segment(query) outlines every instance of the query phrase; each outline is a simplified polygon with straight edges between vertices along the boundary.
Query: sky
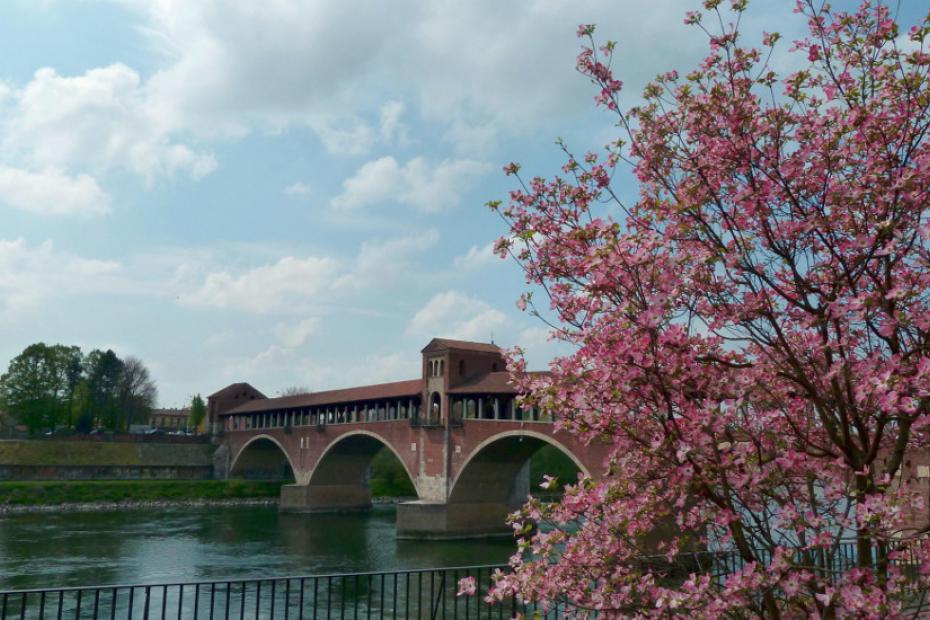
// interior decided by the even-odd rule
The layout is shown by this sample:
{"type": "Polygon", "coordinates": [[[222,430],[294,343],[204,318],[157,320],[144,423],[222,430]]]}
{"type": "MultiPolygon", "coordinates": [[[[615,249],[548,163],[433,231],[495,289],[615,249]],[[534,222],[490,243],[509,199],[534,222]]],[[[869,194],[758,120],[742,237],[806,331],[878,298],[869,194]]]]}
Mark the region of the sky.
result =
{"type": "MultiPolygon", "coordinates": [[[[682,22],[697,0],[368,1],[278,0],[6,0],[0,4],[0,366],[32,342],[75,344],[142,358],[158,383],[160,406],[177,406],[236,381],[247,381],[271,396],[292,385],[317,390],[417,377],[421,350],[433,336],[522,345],[532,367],[543,368],[551,357],[566,351],[548,340],[545,325],[514,306],[525,285],[518,264],[492,256],[491,244],[507,232],[504,223],[483,205],[514,189],[501,166],[519,160],[528,175],[553,176],[564,159],[553,142],[560,136],[577,152],[597,149],[615,137],[612,117],[593,105],[594,90],[574,69],[579,23],[597,23],[599,37],[618,40],[616,67],[630,105],[648,79],[664,70],[694,68],[706,49],[705,36],[682,22]]],[[[747,36],[777,29],[785,38],[775,66],[797,67],[787,49],[805,28],[787,0],[755,0],[744,23],[747,36]]],[[[902,0],[902,22],[927,9],[924,1],[902,0]]],[[[628,179],[621,191],[636,194],[628,179]]]]}

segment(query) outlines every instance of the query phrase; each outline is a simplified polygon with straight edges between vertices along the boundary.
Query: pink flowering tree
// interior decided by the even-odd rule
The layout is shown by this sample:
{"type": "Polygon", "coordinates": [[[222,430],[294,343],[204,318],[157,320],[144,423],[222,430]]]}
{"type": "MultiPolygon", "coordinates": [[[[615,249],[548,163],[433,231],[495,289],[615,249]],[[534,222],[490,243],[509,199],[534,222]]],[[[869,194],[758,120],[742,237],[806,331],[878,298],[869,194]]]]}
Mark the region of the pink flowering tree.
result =
{"type": "Polygon", "coordinates": [[[593,26],[582,26],[578,69],[597,86],[596,102],[615,116],[620,138],[601,153],[576,156],[567,148],[563,175],[552,179],[522,177],[515,163],[504,170],[520,180],[508,203],[491,203],[511,227],[497,249],[520,260],[528,280],[547,299],[524,295],[519,304],[554,318],[554,337],[572,344],[573,353],[552,363],[551,376],[525,375],[519,354],[511,364],[531,404],[559,413],[562,431],[612,447],[604,471],[569,486],[560,504],[529,502],[513,519],[520,545],[510,574],[499,575],[491,597],[517,593],[527,600],[610,616],[668,617],[890,617],[927,613],[922,594],[930,553],[921,536],[930,522],[909,459],[930,448],[930,129],[929,20],[903,33],[886,5],[866,2],[853,13],[838,13],[816,0],[799,0],[796,12],[809,23],[809,37],[792,45],[806,69],[780,77],[767,65],[779,35],[766,33],[759,48],[745,47],[737,28],[746,0],[708,0],[685,20],[709,35],[709,54],[690,74],[666,73],[646,88],[642,104],[625,111],[611,65],[615,44],[595,45],[593,26]],[[638,198],[627,203],[616,186],[626,165],[638,181],[638,198]]]}

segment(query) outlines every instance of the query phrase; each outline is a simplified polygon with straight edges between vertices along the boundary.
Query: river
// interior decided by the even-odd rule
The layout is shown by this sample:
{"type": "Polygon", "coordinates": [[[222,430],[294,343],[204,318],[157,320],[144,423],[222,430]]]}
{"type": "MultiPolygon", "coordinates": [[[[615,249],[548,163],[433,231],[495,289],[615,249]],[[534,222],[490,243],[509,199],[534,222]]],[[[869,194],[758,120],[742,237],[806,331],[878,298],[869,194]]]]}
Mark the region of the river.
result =
{"type": "Polygon", "coordinates": [[[378,506],[368,513],[297,515],[280,513],[273,507],[178,508],[155,511],[134,511],[20,515],[0,517],[0,590],[47,587],[283,576],[498,563],[505,562],[515,546],[510,539],[455,541],[398,541],[394,534],[395,509],[391,506],[378,506]]]}

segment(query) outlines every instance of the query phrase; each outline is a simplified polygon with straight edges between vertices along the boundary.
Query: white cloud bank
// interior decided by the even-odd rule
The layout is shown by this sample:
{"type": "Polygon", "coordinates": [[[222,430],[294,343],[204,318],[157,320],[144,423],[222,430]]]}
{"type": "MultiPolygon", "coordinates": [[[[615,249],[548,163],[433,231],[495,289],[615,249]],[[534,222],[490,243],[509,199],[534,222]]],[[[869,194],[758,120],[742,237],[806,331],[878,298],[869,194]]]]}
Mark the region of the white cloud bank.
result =
{"type": "Polygon", "coordinates": [[[215,158],[209,153],[195,151],[191,146],[171,140],[172,127],[164,122],[155,102],[137,72],[120,63],[90,70],[79,76],[62,76],[49,67],[38,70],[31,81],[9,97],[3,123],[3,146],[5,152],[35,168],[85,169],[100,173],[116,169],[130,172],[151,183],[160,178],[170,178],[180,172],[198,180],[216,168],[215,158]]]}
{"type": "Polygon", "coordinates": [[[88,259],[57,250],[50,241],[31,246],[22,238],[13,240],[0,240],[0,313],[7,315],[23,315],[55,299],[71,295],[90,295],[132,291],[132,287],[124,279],[122,265],[116,262],[88,259]]]}
{"type": "Polygon", "coordinates": [[[407,335],[419,337],[424,339],[437,336],[489,342],[494,334],[502,334],[508,325],[507,316],[484,301],[455,291],[448,291],[434,296],[413,316],[406,330],[407,335]]]}
{"type": "Polygon", "coordinates": [[[355,256],[347,257],[333,255],[285,256],[275,262],[252,267],[236,272],[229,270],[214,270],[202,275],[202,270],[186,268],[184,275],[174,285],[180,290],[179,303],[187,307],[228,309],[258,314],[276,312],[282,312],[291,314],[315,310],[349,299],[360,293],[382,290],[410,275],[412,259],[435,245],[439,237],[437,231],[431,231],[379,242],[366,242],[361,244],[355,256]]]}
{"type": "MultiPolygon", "coordinates": [[[[416,106],[417,116],[446,128],[445,137],[466,152],[489,145],[499,136],[550,129],[555,136],[561,132],[551,124],[590,108],[593,92],[573,70],[579,43],[574,33],[578,23],[598,23],[604,36],[621,42],[617,64],[635,96],[640,86],[658,73],[679,65],[707,46],[703,34],[682,24],[685,11],[695,8],[693,0],[572,1],[533,0],[523,3],[501,3],[494,0],[374,3],[362,1],[282,0],[265,4],[246,0],[113,0],[137,9],[152,47],[160,51],[165,64],[145,85],[167,125],[188,128],[200,135],[240,136],[257,128],[310,127],[331,151],[360,155],[379,140],[403,140],[398,119],[406,106],[416,106]]],[[[761,6],[752,11],[763,21],[769,17],[761,6]]]]}
{"type": "Polygon", "coordinates": [[[32,172],[0,164],[0,203],[17,209],[42,215],[62,215],[93,216],[105,214],[110,211],[110,196],[100,188],[95,179],[85,174],[71,176],[59,170],[49,169],[38,172],[32,172]]]}
{"type": "Polygon", "coordinates": [[[490,170],[489,164],[467,159],[444,160],[436,164],[431,164],[421,157],[415,157],[402,166],[391,155],[366,163],[351,177],[344,181],[342,193],[331,200],[331,207],[340,210],[351,210],[388,203],[397,203],[412,207],[423,213],[436,213],[450,210],[458,206],[461,194],[479,177],[490,170]]]}

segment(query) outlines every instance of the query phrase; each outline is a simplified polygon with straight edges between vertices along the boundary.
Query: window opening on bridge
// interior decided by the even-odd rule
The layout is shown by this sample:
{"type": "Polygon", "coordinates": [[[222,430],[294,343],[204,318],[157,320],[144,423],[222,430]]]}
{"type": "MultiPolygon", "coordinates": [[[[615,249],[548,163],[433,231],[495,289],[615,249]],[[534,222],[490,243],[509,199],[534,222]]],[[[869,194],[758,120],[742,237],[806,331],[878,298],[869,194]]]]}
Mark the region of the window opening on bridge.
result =
{"type": "Polygon", "coordinates": [[[428,416],[428,421],[431,423],[439,423],[441,419],[441,398],[439,392],[433,392],[430,398],[430,404],[428,416]]]}
{"type": "Polygon", "coordinates": [[[465,360],[459,360],[458,367],[458,375],[461,377],[465,375],[465,360]]]}

